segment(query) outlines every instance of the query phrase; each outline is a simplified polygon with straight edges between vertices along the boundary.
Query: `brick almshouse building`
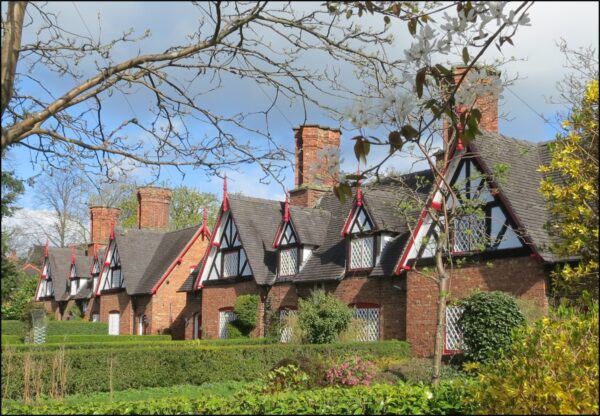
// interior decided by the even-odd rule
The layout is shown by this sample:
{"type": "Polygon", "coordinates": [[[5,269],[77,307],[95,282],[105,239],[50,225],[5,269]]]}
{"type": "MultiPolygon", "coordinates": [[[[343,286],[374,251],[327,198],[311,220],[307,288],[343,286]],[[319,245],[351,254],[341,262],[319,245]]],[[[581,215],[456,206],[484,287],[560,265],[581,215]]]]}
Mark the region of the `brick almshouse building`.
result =
{"type": "MultiPolygon", "coordinates": [[[[212,234],[204,224],[174,232],[166,232],[171,191],[160,188],[139,188],[139,230],[112,232],[118,210],[92,206],[92,242],[88,254],[61,249],[47,249],[37,297],[62,320],[71,303],[84,307],[88,319],[108,322],[110,334],[156,334],[168,329],[174,339],[227,337],[226,323],[235,318],[233,310],[236,298],[244,293],[260,295],[259,324],[253,335],[264,336],[266,322],[274,316],[286,317],[296,312],[299,299],[318,287],[329,291],[353,308],[363,324],[360,340],[400,339],[410,342],[414,354],[424,356],[432,354],[436,319],[437,285],[413,270],[418,257],[419,267],[431,263],[433,253],[430,238],[435,231],[428,213],[439,206],[441,192],[431,186],[418,188],[423,206],[409,225],[396,209],[405,192],[396,180],[360,186],[350,199],[341,204],[330,189],[335,182],[323,160],[339,148],[341,130],[307,124],[294,130],[296,150],[295,188],[285,202],[228,194],[225,186],[222,203],[212,234]]],[[[538,190],[542,177],[537,168],[551,159],[548,146],[498,135],[497,101],[491,96],[477,98],[483,115],[479,126],[483,133],[474,143],[446,150],[450,156],[444,174],[451,185],[460,185],[462,198],[472,198],[477,192],[486,216],[468,215],[455,219],[451,250],[467,262],[453,269],[450,301],[466,297],[477,290],[507,292],[547,308],[549,287],[548,272],[557,261],[547,249],[550,239],[543,226],[548,220],[544,199],[538,190]],[[495,181],[493,173],[497,166],[508,166],[503,181],[495,181]]],[[[450,306],[447,313],[446,352],[456,350],[455,320],[461,310],[450,306]]],[[[426,179],[432,184],[431,171],[422,171],[401,176],[405,186],[414,189],[426,179]]]]}

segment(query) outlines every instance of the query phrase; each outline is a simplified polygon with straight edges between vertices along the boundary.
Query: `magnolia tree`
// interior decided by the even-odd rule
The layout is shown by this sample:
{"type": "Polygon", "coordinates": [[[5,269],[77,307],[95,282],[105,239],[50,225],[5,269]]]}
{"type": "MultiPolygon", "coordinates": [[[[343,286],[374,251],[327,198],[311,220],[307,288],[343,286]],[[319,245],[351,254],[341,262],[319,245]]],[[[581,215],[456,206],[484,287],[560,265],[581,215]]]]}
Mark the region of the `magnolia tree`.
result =
{"type": "MultiPolygon", "coordinates": [[[[433,280],[438,288],[437,326],[435,336],[432,383],[437,384],[440,378],[446,303],[449,294],[451,270],[453,264],[451,243],[449,237],[457,217],[468,215],[484,215],[480,208],[483,195],[476,195],[467,202],[457,191],[464,183],[451,187],[444,171],[449,165],[452,151],[474,140],[480,132],[478,126],[482,115],[477,103],[477,97],[498,95],[503,87],[499,79],[490,81],[489,75],[498,71],[494,65],[482,65],[482,58],[490,47],[502,48],[506,43],[513,45],[513,38],[520,26],[529,24],[528,11],[533,2],[464,2],[429,4],[421,11],[403,3],[355,2],[336,6],[338,11],[349,17],[356,13],[380,14],[387,23],[394,25],[397,18],[406,18],[406,28],[412,39],[399,59],[403,63],[389,70],[384,67],[367,77],[372,68],[367,65],[360,69],[366,81],[362,97],[347,113],[348,120],[361,132],[355,138],[354,152],[358,160],[365,163],[372,146],[387,146],[390,154],[361,173],[347,176],[334,190],[341,199],[352,196],[351,188],[361,180],[373,175],[378,177],[384,163],[395,154],[408,154],[425,162],[433,174],[433,183],[402,190],[401,214],[408,214],[407,219],[414,218],[414,212],[425,207],[435,230],[429,242],[435,258],[435,271],[431,272],[424,268],[414,267],[412,271],[433,280]],[[387,138],[370,135],[368,130],[382,126],[390,130],[387,138]],[[443,161],[436,163],[433,152],[440,147],[444,148],[443,161]],[[457,76],[451,68],[458,60],[464,68],[457,76]],[[440,203],[432,204],[428,197],[440,203]],[[442,130],[442,118],[446,124],[442,130]]],[[[485,177],[490,183],[500,181],[499,177],[485,177]]],[[[480,245],[485,246],[488,242],[481,240],[480,245]]]]}

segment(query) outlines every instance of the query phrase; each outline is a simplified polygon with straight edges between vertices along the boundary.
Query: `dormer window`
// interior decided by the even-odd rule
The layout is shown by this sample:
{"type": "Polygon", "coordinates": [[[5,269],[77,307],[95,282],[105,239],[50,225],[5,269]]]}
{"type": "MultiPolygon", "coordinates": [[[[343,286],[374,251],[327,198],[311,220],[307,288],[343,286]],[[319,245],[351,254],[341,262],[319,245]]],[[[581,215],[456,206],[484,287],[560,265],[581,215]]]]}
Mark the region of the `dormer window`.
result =
{"type": "Polygon", "coordinates": [[[105,271],[104,284],[101,290],[107,290],[120,288],[124,288],[124,280],[121,271],[121,266],[120,259],[116,245],[113,243],[104,269],[105,271]]]}
{"type": "Polygon", "coordinates": [[[76,266],[72,265],[70,271],[69,280],[68,280],[70,295],[72,296],[76,295],[79,287],[79,279],[77,279],[75,267],[76,266]]]}
{"type": "Polygon", "coordinates": [[[251,272],[244,249],[241,242],[236,225],[230,213],[226,213],[222,218],[223,222],[219,225],[218,230],[213,241],[213,251],[214,259],[211,265],[208,279],[232,278],[242,276],[250,276],[251,272]]]}
{"type": "Polygon", "coordinates": [[[299,257],[299,250],[298,239],[291,221],[289,221],[285,224],[278,243],[279,253],[279,263],[278,272],[279,276],[291,276],[298,273],[299,257]]]}
{"type": "Polygon", "coordinates": [[[375,248],[374,223],[364,206],[357,206],[353,215],[346,227],[349,240],[348,267],[349,270],[356,270],[369,269],[374,266],[376,252],[375,248]]]}
{"type": "Polygon", "coordinates": [[[38,298],[50,297],[54,296],[53,283],[51,276],[51,272],[48,259],[46,259],[42,271],[42,280],[40,285],[39,294],[38,298]]]}

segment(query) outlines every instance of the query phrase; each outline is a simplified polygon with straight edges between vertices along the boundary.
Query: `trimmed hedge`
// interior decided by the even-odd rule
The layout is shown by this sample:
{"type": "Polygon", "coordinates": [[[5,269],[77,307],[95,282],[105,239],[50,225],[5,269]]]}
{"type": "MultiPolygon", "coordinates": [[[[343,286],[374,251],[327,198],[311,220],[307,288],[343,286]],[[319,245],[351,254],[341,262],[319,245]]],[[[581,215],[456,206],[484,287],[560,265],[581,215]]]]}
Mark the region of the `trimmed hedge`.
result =
{"type": "MultiPolygon", "coordinates": [[[[145,342],[170,341],[172,336],[168,335],[152,335],[138,336],[134,335],[130,336],[93,335],[92,335],[48,335],[44,346],[51,344],[64,345],[75,343],[82,344],[107,343],[127,343],[128,346],[130,343],[145,342]]],[[[22,337],[14,335],[2,335],[2,344],[23,344],[22,337]]],[[[32,347],[31,343],[26,345],[26,347],[32,347]]]]}
{"type": "MultiPolygon", "coordinates": [[[[346,354],[368,355],[375,358],[390,357],[409,357],[409,346],[405,341],[385,341],[372,343],[343,343],[327,345],[206,345],[174,347],[170,346],[148,347],[137,345],[122,349],[63,350],[68,374],[64,394],[110,391],[109,369],[112,361],[112,384],[114,390],[145,387],[164,387],[183,384],[197,385],[208,382],[235,381],[251,381],[263,376],[277,363],[284,359],[294,359],[301,362],[313,360],[319,356],[336,357],[346,354]]],[[[53,369],[53,363],[62,351],[15,352],[5,348],[2,355],[3,397],[17,399],[23,397],[25,368],[41,369],[41,393],[48,393],[57,369],[53,369]]]]}
{"type": "MultiPolygon", "coordinates": [[[[108,335],[108,324],[106,323],[83,321],[71,321],[48,321],[48,336],[57,335],[108,335]]],[[[4,320],[0,321],[2,326],[1,335],[23,335],[24,327],[23,322],[19,321],[4,320]]]]}
{"type": "Polygon", "coordinates": [[[22,335],[23,327],[23,322],[16,320],[1,320],[1,335],[22,335]]]}
{"type": "Polygon", "coordinates": [[[59,402],[37,406],[30,406],[8,403],[3,409],[3,413],[18,414],[441,414],[471,414],[475,410],[464,405],[468,383],[464,382],[444,382],[436,388],[400,383],[396,385],[377,385],[370,387],[340,388],[328,388],[316,390],[287,392],[271,395],[260,395],[250,391],[245,391],[228,398],[209,396],[193,399],[183,397],[133,402],[65,404],[59,402]]]}
{"type": "Polygon", "coordinates": [[[69,337],[66,342],[62,339],[66,336],[57,336],[56,340],[51,343],[39,344],[24,344],[20,341],[20,337],[16,337],[17,342],[12,342],[15,338],[11,335],[10,342],[3,344],[3,348],[11,348],[18,352],[35,352],[56,350],[63,348],[68,350],[83,349],[87,350],[132,348],[137,345],[137,348],[172,348],[225,345],[258,345],[275,344],[275,340],[262,338],[253,338],[206,340],[172,341],[169,335],[154,336],[146,335],[144,336],[82,336],[85,341],[71,341],[69,337]],[[95,342],[95,337],[102,338],[95,342]]]}

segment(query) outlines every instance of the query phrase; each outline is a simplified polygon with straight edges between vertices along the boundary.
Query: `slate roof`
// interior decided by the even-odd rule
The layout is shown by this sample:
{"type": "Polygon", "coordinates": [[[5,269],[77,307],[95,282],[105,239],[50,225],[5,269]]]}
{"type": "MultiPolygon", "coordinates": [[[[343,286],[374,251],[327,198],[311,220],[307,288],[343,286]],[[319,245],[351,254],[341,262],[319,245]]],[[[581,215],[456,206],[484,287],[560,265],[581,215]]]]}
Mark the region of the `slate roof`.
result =
{"type": "Polygon", "coordinates": [[[149,230],[140,230],[134,229],[115,234],[115,239],[121,262],[121,267],[127,294],[131,295],[150,294],[155,285],[198,230],[200,226],[198,225],[171,232],[164,232],[149,230]]]}
{"type": "Polygon", "coordinates": [[[545,261],[552,262],[557,260],[549,250],[552,239],[546,230],[544,226],[550,219],[545,200],[539,189],[543,176],[538,170],[540,165],[550,163],[550,154],[547,143],[533,143],[504,136],[497,134],[486,132],[469,147],[473,152],[480,155],[487,168],[493,172],[495,166],[502,164],[508,165],[505,178],[501,179],[498,184],[502,194],[506,197],[507,203],[514,213],[542,257],[545,261]]]}
{"type": "MultiPolygon", "coordinates": [[[[70,273],[71,257],[71,248],[49,248],[48,251],[50,267],[50,275],[52,279],[54,291],[54,298],[58,301],[65,301],[69,299],[69,294],[67,290],[67,280],[70,273]]],[[[78,264],[78,259],[86,257],[84,252],[81,250],[76,250],[76,266],[77,274],[85,274],[89,275],[91,264],[88,266],[87,270],[80,271],[78,264]]],[[[79,260],[80,264],[84,264],[84,260],[79,260]]]]}

